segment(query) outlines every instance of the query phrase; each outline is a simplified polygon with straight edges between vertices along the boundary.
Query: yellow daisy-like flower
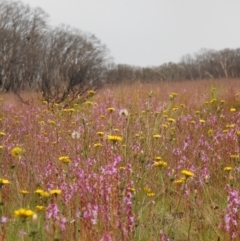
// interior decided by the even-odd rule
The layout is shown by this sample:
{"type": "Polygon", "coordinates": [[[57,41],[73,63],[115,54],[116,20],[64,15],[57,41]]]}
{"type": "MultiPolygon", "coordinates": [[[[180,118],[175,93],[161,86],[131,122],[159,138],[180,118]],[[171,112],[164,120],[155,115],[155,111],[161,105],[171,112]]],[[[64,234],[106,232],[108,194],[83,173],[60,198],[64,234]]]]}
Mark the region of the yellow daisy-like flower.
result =
{"type": "Polygon", "coordinates": [[[64,163],[69,163],[71,161],[69,157],[70,156],[61,156],[60,158],[59,156],[59,161],[63,162],[64,163]]]}
{"type": "Polygon", "coordinates": [[[230,112],[236,112],[236,108],[232,108],[231,107],[230,112]]]}
{"type": "Polygon", "coordinates": [[[45,191],[41,189],[38,189],[34,191],[34,193],[39,194],[40,194],[45,191]]]}
{"type": "Polygon", "coordinates": [[[153,197],[157,195],[156,194],[152,192],[151,192],[147,193],[148,198],[149,197],[153,197]]]}
{"type": "Polygon", "coordinates": [[[201,119],[198,121],[201,123],[205,123],[205,120],[201,119]]]}
{"type": "Polygon", "coordinates": [[[93,90],[89,90],[86,92],[90,95],[93,95],[97,92],[93,90]]]}
{"type": "Polygon", "coordinates": [[[142,189],[147,193],[153,192],[150,190],[152,189],[146,186],[142,189]]]}
{"type": "Polygon", "coordinates": [[[0,132],[0,136],[6,136],[6,133],[4,132],[0,132]]]}
{"type": "Polygon", "coordinates": [[[26,219],[27,218],[31,217],[35,214],[34,213],[32,210],[28,209],[21,208],[19,209],[14,211],[14,215],[17,217],[26,219]]]}
{"type": "Polygon", "coordinates": [[[114,143],[119,142],[123,141],[122,140],[122,137],[113,135],[109,135],[107,138],[108,140],[114,143]]]}
{"type": "Polygon", "coordinates": [[[100,143],[95,143],[94,146],[94,148],[97,148],[102,147],[102,144],[100,143]]]}
{"type": "Polygon", "coordinates": [[[194,177],[194,174],[190,171],[186,170],[182,170],[181,173],[182,174],[187,178],[192,177],[194,177]]]}
{"type": "Polygon", "coordinates": [[[25,195],[29,193],[28,191],[23,189],[23,190],[20,191],[21,194],[25,195]]]}
{"type": "Polygon", "coordinates": [[[8,181],[10,180],[0,178],[0,186],[7,184],[11,183],[8,181]]]}
{"type": "Polygon", "coordinates": [[[90,101],[86,101],[85,104],[89,106],[92,106],[93,104],[94,103],[90,101]]]}
{"type": "Polygon", "coordinates": [[[161,161],[156,161],[156,163],[155,161],[153,165],[156,167],[166,167],[167,166],[167,162],[161,161]]]}
{"type": "Polygon", "coordinates": [[[24,149],[18,146],[17,146],[13,148],[12,147],[11,154],[12,156],[18,158],[22,156],[24,151],[22,150],[24,149]]]}
{"type": "Polygon", "coordinates": [[[115,111],[115,108],[111,107],[110,107],[106,110],[111,113],[115,111]]]}
{"type": "Polygon", "coordinates": [[[46,207],[42,205],[37,205],[36,207],[37,211],[42,211],[46,210],[46,207]]]}
{"type": "Polygon", "coordinates": [[[232,167],[228,166],[229,167],[225,167],[224,170],[225,171],[231,171],[232,169],[232,167]]]}
{"type": "Polygon", "coordinates": [[[59,189],[54,189],[50,191],[50,194],[52,195],[56,194],[54,195],[59,195],[63,192],[59,189]]]}
{"type": "Polygon", "coordinates": [[[185,183],[186,179],[185,177],[178,179],[174,181],[174,184],[181,184],[185,183]]]}
{"type": "Polygon", "coordinates": [[[99,136],[103,136],[104,134],[104,132],[100,131],[99,130],[96,134],[99,136]]]}
{"type": "Polygon", "coordinates": [[[158,161],[160,161],[162,158],[160,156],[156,156],[154,159],[158,161]]]}
{"type": "Polygon", "coordinates": [[[160,134],[157,134],[153,135],[153,139],[154,138],[158,139],[162,137],[161,136],[160,134]]]}
{"type": "Polygon", "coordinates": [[[168,118],[167,121],[171,123],[173,123],[177,121],[173,118],[168,118]]]}
{"type": "Polygon", "coordinates": [[[45,191],[44,191],[40,193],[40,196],[44,198],[48,198],[50,195],[50,193],[45,191]]]}

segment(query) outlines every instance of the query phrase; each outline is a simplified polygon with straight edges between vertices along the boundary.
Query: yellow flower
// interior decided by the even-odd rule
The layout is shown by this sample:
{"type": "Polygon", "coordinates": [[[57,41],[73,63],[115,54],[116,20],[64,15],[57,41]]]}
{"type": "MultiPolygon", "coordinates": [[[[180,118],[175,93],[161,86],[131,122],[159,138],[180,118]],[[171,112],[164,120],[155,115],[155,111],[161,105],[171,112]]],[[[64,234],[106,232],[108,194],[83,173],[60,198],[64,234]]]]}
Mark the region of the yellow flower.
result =
{"type": "Polygon", "coordinates": [[[143,188],[146,193],[148,193],[152,192],[151,189],[152,188],[150,188],[146,186],[146,187],[143,188]]]}
{"type": "Polygon", "coordinates": [[[205,120],[201,119],[198,121],[201,123],[205,123],[205,120]]]}
{"type": "Polygon", "coordinates": [[[34,193],[39,194],[40,194],[45,191],[41,190],[43,189],[38,189],[34,191],[34,193]]]}
{"type": "Polygon", "coordinates": [[[168,118],[167,121],[171,123],[176,122],[176,120],[172,118],[168,118]]]}
{"type": "Polygon", "coordinates": [[[118,136],[110,135],[107,137],[108,140],[114,142],[112,143],[121,142],[122,141],[122,137],[118,136]]]}
{"type": "Polygon", "coordinates": [[[42,191],[40,194],[40,196],[44,198],[48,198],[50,195],[50,193],[45,191],[42,191]]]}
{"type": "Polygon", "coordinates": [[[167,166],[167,162],[161,161],[156,161],[156,163],[155,161],[153,165],[156,167],[166,167],[167,166]]]}
{"type": "Polygon", "coordinates": [[[181,173],[182,174],[186,177],[186,179],[190,177],[194,177],[194,174],[190,171],[186,170],[182,170],[181,173]]]}
{"type": "Polygon", "coordinates": [[[17,217],[23,218],[27,219],[25,218],[31,217],[35,214],[34,213],[32,210],[28,209],[21,208],[19,209],[14,211],[14,215],[17,217]]]}
{"type": "Polygon", "coordinates": [[[192,121],[191,119],[190,124],[195,124],[196,123],[193,119],[192,121]]]}
{"type": "Polygon", "coordinates": [[[97,135],[101,136],[105,135],[103,134],[105,133],[100,131],[96,133],[97,135]]]}
{"type": "Polygon", "coordinates": [[[231,107],[230,112],[236,112],[236,108],[232,108],[231,107]]]}
{"type": "Polygon", "coordinates": [[[6,136],[6,133],[4,132],[0,132],[0,136],[6,136]]]}
{"type": "Polygon", "coordinates": [[[86,92],[90,95],[94,95],[96,92],[93,90],[89,90],[86,92]]]}
{"type": "Polygon", "coordinates": [[[20,193],[24,195],[28,194],[29,192],[26,190],[21,190],[20,193]]]}
{"type": "Polygon", "coordinates": [[[102,144],[100,143],[95,143],[94,146],[96,148],[102,147],[102,144]]]}
{"type": "Polygon", "coordinates": [[[174,181],[174,184],[181,184],[185,183],[186,179],[185,177],[178,179],[174,181]]]}
{"type": "Polygon", "coordinates": [[[59,161],[63,162],[64,163],[69,163],[71,161],[69,157],[70,156],[61,156],[60,158],[59,156],[59,161]]]}
{"type": "Polygon", "coordinates": [[[156,160],[158,161],[162,159],[160,156],[156,156],[155,159],[156,160]]]}
{"type": "Polygon", "coordinates": [[[148,195],[146,196],[150,197],[154,197],[156,194],[152,192],[150,192],[146,194],[148,195]]]}
{"type": "Polygon", "coordinates": [[[112,107],[110,107],[106,110],[111,113],[116,110],[112,107]]]}
{"type": "Polygon", "coordinates": [[[4,179],[0,178],[0,186],[7,184],[11,183],[6,179],[4,179]]]}
{"type": "Polygon", "coordinates": [[[92,106],[93,104],[94,103],[90,101],[86,101],[85,104],[89,106],[92,106]]]}
{"type": "Polygon", "coordinates": [[[152,135],[154,136],[152,137],[157,139],[161,137],[161,135],[160,134],[159,134],[152,135]]]}
{"type": "Polygon", "coordinates": [[[46,207],[41,205],[37,205],[36,207],[37,211],[43,211],[47,208],[46,207]]]}
{"type": "Polygon", "coordinates": [[[50,124],[54,126],[55,124],[56,126],[56,122],[52,120],[50,120],[49,123],[50,124]]]}
{"type": "Polygon", "coordinates": [[[44,106],[45,105],[49,103],[45,100],[46,101],[43,101],[44,106]]]}
{"type": "Polygon", "coordinates": [[[225,166],[224,171],[231,171],[232,169],[232,167],[228,167],[230,166],[226,167],[225,166]]]}
{"type": "Polygon", "coordinates": [[[59,195],[63,192],[62,191],[58,189],[54,189],[50,191],[50,194],[52,195],[56,194],[54,195],[59,195]]]}
{"type": "Polygon", "coordinates": [[[23,148],[22,148],[18,146],[17,146],[13,148],[12,147],[11,154],[12,156],[18,158],[16,157],[21,157],[23,154],[23,148]]]}
{"type": "Polygon", "coordinates": [[[208,136],[213,136],[214,132],[213,129],[209,129],[208,132],[208,136]]]}

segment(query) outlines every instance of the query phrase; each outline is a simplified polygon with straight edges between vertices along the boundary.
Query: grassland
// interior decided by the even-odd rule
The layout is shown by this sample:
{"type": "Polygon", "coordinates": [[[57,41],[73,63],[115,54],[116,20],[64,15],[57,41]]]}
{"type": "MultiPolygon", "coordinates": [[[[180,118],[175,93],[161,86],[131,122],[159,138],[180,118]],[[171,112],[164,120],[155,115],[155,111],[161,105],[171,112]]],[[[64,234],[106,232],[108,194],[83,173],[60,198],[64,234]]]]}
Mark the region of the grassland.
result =
{"type": "Polygon", "coordinates": [[[227,79],[186,82],[170,82],[146,84],[137,83],[129,85],[108,86],[96,93],[85,103],[77,103],[65,109],[60,103],[49,107],[49,103],[36,101],[30,105],[24,105],[18,102],[10,95],[2,95],[0,106],[0,241],[26,240],[113,241],[196,241],[217,241],[240,240],[239,214],[240,196],[240,81],[227,79]]]}

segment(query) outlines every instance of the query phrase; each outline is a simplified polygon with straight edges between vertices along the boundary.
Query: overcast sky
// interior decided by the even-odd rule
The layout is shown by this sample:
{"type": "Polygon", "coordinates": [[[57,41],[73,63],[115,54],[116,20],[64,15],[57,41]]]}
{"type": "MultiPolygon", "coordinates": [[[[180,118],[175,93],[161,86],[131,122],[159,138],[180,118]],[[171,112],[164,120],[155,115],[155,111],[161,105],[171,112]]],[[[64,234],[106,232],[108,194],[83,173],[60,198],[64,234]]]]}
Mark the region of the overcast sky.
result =
{"type": "Polygon", "coordinates": [[[202,48],[213,49],[218,50],[226,48],[240,48],[240,0],[21,0],[33,7],[39,6],[47,12],[50,16],[50,24],[53,26],[64,23],[84,31],[94,33],[108,48],[115,63],[128,64],[138,66],[157,66],[171,61],[176,62],[180,61],[182,56],[186,54],[193,54],[197,52],[202,48]]]}

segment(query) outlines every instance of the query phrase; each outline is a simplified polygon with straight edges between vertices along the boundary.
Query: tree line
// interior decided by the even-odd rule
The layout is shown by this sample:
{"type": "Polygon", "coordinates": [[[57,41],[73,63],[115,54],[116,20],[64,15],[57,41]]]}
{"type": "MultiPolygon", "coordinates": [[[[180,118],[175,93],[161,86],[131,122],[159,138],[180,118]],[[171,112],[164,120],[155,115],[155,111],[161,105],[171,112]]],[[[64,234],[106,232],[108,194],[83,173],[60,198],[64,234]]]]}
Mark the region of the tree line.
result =
{"type": "Polygon", "coordinates": [[[202,49],[197,53],[193,55],[188,54],[182,57],[180,62],[177,63],[169,62],[156,67],[139,67],[121,64],[113,66],[112,68],[108,70],[108,81],[112,82],[133,81],[137,80],[142,82],[159,81],[166,81],[193,80],[206,79],[213,78],[211,79],[226,78],[240,78],[240,48],[236,49],[229,49],[228,48],[218,51],[214,50],[202,49]]]}
{"type": "Polygon", "coordinates": [[[89,89],[95,89],[100,87],[105,83],[114,83],[140,81],[144,82],[157,81],[192,80],[211,78],[240,78],[240,49],[225,49],[220,51],[203,49],[193,55],[187,55],[183,56],[180,62],[176,63],[171,62],[152,67],[139,67],[123,64],[114,64],[109,54],[107,47],[93,34],[83,32],[65,25],[54,27],[48,26],[49,16],[40,8],[31,8],[27,5],[19,1],[5,0],[0,0],[0,91],[12,91],[16,93],[27,90],[41,91],[44,99],[48,101],[61,102],[67,98],[74,99],[80,96],[84,99],[89,89]]]}

